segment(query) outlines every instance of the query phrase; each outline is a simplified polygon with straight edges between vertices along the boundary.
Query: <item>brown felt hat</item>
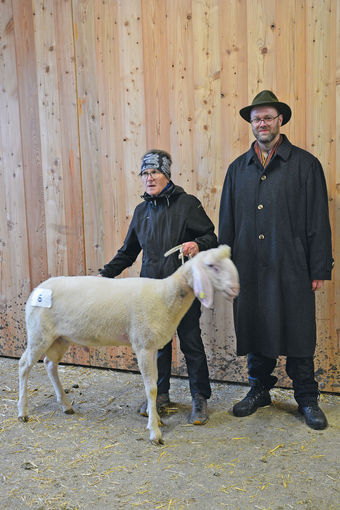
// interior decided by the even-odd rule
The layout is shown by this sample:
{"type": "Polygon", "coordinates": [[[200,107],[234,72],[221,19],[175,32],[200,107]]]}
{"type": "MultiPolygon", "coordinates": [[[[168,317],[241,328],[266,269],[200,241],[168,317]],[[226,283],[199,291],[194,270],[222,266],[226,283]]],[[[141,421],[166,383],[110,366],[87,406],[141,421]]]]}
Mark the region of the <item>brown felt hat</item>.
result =
{"type": "Polygon", "coordinates": [[[240,110],[240,116],[248,122],[250,122],[250,114],[252,109],[259,106],[271,106],[277,109],[277,110],[283,117],[282,125],[286,124],[290,120],[291,116],[291,111],[290,107],[286,104],[279,101],[273,92],[269,90],[264,90],[257,94],[253,100],[251,105],[245,107],[240,110]]]}

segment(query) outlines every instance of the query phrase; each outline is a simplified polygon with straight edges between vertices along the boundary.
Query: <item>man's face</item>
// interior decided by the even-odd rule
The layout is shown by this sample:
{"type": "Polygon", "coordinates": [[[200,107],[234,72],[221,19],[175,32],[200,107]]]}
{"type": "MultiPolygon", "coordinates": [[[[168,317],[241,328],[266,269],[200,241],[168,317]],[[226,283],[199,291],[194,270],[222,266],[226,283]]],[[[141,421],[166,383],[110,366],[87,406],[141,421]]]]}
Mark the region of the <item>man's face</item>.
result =
{"type": "Polygon", "coordinates": [[[142,179],[145,190],[148,194],[152,196],[156,196],[161,193],[161,192],[169,182],[166,176],[161,172],[157,170],[151,169],[146,169],[142,175],[142,179]]]}
{"type": "Polygon", "coordinates": [[[251,110],[250,118],[252,126],[252,130],[255,137],[260,143],[266,144],[270,143],[279,135],[280,131],[280,127],[282,123],[283,117],[274,107],[266,106],[258,107],[251,110]],[[259,122],[260,118],[263,121],[259,122]]]}

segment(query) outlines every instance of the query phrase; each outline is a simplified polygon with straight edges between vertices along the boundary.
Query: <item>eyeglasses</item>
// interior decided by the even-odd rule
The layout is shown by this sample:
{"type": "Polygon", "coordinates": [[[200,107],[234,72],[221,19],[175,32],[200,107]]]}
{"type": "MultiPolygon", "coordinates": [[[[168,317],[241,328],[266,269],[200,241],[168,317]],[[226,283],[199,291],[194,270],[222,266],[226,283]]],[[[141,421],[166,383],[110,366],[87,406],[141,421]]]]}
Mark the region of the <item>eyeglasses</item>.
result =
{"type": "Polygon", "coordinates": [[[154,170],[147,171],[143,171],[141,175],[141,176],[143,180],[147,180],[150,176],[152,179],[157,178],[157,177],[163,173],[158,170],[154,169],[154,170]]]}
{"type": "Polygon", "coordinates": [[[255,118],[250,120],[250,123],[255,126],[257,126],[261,124],[262,121],[265,125],[270,125],[276,118],[280,116],[280,112],[278,115],[274,117],[270,116],[267,116],[263,118],[259,118],[255,117],[255,118]]]}

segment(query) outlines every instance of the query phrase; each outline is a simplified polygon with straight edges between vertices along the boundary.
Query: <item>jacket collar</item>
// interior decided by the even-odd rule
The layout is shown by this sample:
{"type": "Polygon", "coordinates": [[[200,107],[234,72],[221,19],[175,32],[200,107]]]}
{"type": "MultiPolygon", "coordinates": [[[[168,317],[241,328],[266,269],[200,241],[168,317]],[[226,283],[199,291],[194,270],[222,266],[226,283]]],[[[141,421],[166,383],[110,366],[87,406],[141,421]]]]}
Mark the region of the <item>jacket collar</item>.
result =
{"type": "MultiPolygon", "coordinates": [[[[282,160],[287,161],[290,156],[293,146],[289,141],[285,134],[281,134],[282,138],[283,138],[282,142],[279,146],[276,153],[276,156],[280,157],[282,160]]],[[[257,157],[254,148],[255,140],[246,154],[246,162],[248,166],[251,163],[253,159],[257,159],[257,157]]]]}
{"type": "Polygon", "coordinates": [[[184,189],[179,186],[176,185],[170,180],[168,184],[162,191],[159,195],[155,196],[152,196],[145,192],[141,197],[142,198],[147,202],[153,202],[154,204],[159,201],[164,199],[168,201],[169,203],[169,198],[172,197],[176,196],[179,194],[184,193],[184,189]]]}

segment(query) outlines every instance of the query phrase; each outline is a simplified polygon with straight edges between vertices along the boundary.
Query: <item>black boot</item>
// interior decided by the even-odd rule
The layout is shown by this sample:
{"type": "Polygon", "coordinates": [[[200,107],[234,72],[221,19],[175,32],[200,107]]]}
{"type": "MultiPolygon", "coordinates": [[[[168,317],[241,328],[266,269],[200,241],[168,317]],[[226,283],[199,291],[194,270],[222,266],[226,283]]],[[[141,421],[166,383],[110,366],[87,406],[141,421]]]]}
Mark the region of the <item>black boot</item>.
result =
{"type": "Polygon", "coordinates": [[[203,395],[196,393],[192,400],[192,411],[191,415],[189,419],[189,423],[196,425],[204,425],[208,420],[207,401],[203,395]]]}
{"type": "Polygon", "coordinates": [[[247,416],[253,414],[259,407],[263,407],[267,406],[271,404],[271,398],[268,389],[261,384],[257,382],[253,383],[251,389],[243,400],[234,405],[233,410],[234,416],[241,417],[247,416]]]}
{"type": "Polygon", "coordinates": [[[299,405],[298,411],[304,416],[306,424],[311,428],[317,430],[322,430],[326,428],[328,424],[327,419],[325,415],[316,402],[305,405],[299,405]]]}

